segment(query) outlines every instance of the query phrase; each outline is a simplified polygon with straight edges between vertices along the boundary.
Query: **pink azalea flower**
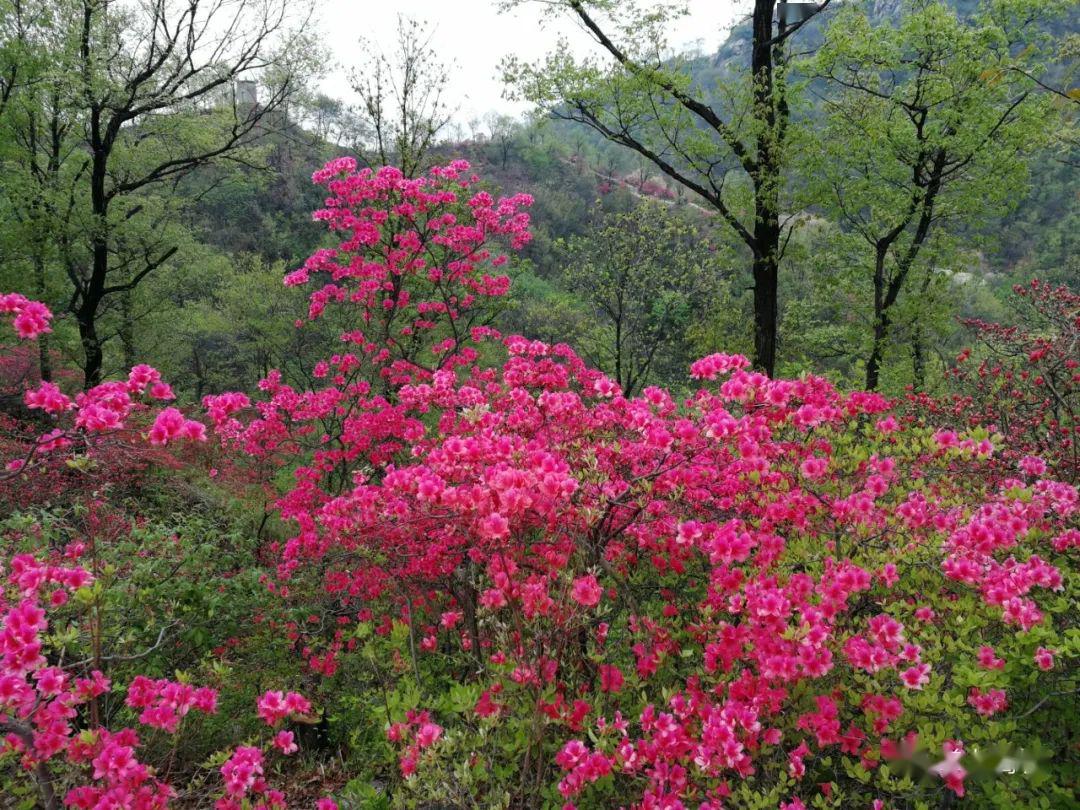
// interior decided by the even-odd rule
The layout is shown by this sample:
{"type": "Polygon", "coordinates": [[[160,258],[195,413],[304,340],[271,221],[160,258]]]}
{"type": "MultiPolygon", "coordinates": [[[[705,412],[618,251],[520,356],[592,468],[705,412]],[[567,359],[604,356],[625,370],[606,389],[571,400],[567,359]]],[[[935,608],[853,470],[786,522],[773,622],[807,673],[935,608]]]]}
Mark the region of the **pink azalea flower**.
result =
{"type": "Polygon", "coordinates": [[[603,591],[596,577],[592,574],[588,574],[574,580],[571,592],[571,598],[580,605],[587,607],[593,607],[599,604],[603,591]]]}

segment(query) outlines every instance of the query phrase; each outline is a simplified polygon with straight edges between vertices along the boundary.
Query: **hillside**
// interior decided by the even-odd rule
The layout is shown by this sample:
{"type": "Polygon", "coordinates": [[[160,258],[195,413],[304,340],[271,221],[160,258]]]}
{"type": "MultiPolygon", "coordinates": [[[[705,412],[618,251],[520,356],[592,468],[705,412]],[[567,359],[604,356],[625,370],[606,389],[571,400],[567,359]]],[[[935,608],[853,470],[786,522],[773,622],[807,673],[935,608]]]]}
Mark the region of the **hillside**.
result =
{"type": "MultiPolygon", "coordinates": [[[[589,28],[613,59],[607,71],[562,49],[541,63],[504,60],[506,86],[545,113],[527,122],[493,114],[459,129],[450,108],[452,81],[422,23],[397,13],[411,3],[348,3],[334,24],[377,33],[379,14],[397,16],[397,36],[365,41],[354,106],[319,94],[316,67],[353,54],[326,50],[297,0],[0,0],[0,810],[842,810],[1080,808],[1080,286],[1075,81],[1064,61],[1080,39],[1041,38],[1042,14],[1074,0],[836,0],[830,26],[768,31],[773,0],[756,0],[752,82],[742,25],[713,53],[666,58],[659,42],[681,23],[639,0],[540,0],[547,10],[589,28]],[[815,50],[785,62],[784,43],[815,50]]],[[[456,58],[488,57],[490,0],[429,2],[438,24],[463,26],[456,58]]]]}

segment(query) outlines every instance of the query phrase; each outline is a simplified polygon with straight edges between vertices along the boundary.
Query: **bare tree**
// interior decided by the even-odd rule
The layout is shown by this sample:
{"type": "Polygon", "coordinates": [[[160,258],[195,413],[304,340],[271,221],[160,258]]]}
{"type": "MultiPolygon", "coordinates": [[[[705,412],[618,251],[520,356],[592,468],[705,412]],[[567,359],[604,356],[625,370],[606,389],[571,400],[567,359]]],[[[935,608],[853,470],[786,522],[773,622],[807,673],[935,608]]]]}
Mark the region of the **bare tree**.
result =
{"type": "Polygon", "coordinates": [[[304,132],[316,143],[329,143],[351,151],[361,148],[368,135],[362,122],[356,111],[342,100],[328,96],[322,93],[315,93],[290,105],[290,113],[303,128],[304,132]]]}
{"type": "Polygon", "coordinates": [[[368,60],[351,72],[352,87],[360,98],[360,116],[368,134],[368,142],[359,156],[369,165],[398,165],[407,176],[416,176],[427,168],[428,156],[439,135],[449,124],[454,111],[446,101],[445,94],[448,81],[448,67],[438,59],[431,45],[432,34],[423,22],[398,15],[396,50],[390,53],[380,50],[372,43],[361,40],[362,47],[371,54],[368,60]]]}
{"type": "Polygon", "coordinates": [[[485,116],[484,120],[488,130],[488,140],[497,153],[501,166],[505,169],[515,142],[521,131],[521,125],[519,121],[509,115],[492,112],[485,116]]]}

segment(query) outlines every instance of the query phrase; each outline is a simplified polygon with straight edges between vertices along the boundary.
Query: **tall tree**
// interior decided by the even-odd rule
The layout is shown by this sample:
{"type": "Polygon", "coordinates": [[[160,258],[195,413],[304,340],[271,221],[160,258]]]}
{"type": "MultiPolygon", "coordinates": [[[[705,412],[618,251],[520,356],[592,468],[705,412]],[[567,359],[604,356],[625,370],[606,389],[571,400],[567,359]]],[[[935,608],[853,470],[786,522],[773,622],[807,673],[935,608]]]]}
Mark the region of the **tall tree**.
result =
{"type": "MultiPolygon", "coordinates": [[[[817,180],[832,215],[868,247],[867,263],[873,290],[872,340],[865,361],[865,386],[872,390],[879,386],[883,361],[893,338],[894,314],[902,295],[937,233],[945,226],[953,233],[977,227],[1014,202],[1026,178],[1026,157],[1044,143],[1043,133],[1052,129],[1052,106],[1025,78],[1041,55],[1034,43],[1034,25],[1052,4],[1034,0],[1004,10],[992,1],[984,3],[965,20],[944,0],[908,0],[903,15],[891,22],[871,19],[862,7],[845,7],[828,30],[827,40],[806,69],[827,82],[820,94],[826,117],[809,175],[817,180]]],[[[910,329],[915,384],[920,385],[925,351],[917,318],[910,329]]]]}
{"type": "MultiPolygon", "coordinates": [[[[3,179],[0,189],[5,225],[0,238],[0,261],[9,272],[31,279],[27,287],[40,300],[53,300],[55,291],[49,283],[48,269],[57,259],[56,233],[72,209],[63,192],[74,179],[70,172],[78,145],[70,135],[77,121],[65,104],[68,91],[63,72],[54,67],[66,57],[61,7],[49,0],[2,3],[0,18],[0,171],[3,179]]],[[[50,336],[42,335],[39,341],[39,376],[46,381],[52,378],[50,336]]]]}
{"type": "MultiPolygon", "coordinates": [[[[584,26],[609,59],[574,58],[566,44],[540,64],[530,65],[512,58],[504,63],[504,77],[520,96],[550,110],[554,115],[583,124],[644,157],[666,175],[706,201],[732,229],[750,253],[754,295],[754,364],[772,375],[776,363],[779,268],[795,220],[781,221],[791,104],[787,74],[789,39],[830,4],[827,0],[799,20],[776,19],[775,0],[754,0],[750,20],[751,32],[747,73],[728,77],[714,93],[693,83],[680,60],[667,53],[664,30],[679,10],[667,5],[640,6],[632,0],[554,0],[546,3],[551,13],[566,15],[584,26]]],[[[529,0],[508,0],[503,7],[515,7],[529,0]]]]}
{"type": "MultiPolygon", "coordinates": [[[[56,172],[66,180],[49,223],[71,291],[66,306],[77,324],[88,387],[100,381],[104,354],[99,318],[111,301],[127,296],[151,273],[166,264],[176,251],[167,226],[175,220],[175,186],[194,169],[218,161],[258,161],[255,151],[262,136],[283,121],[287,103],[310,66],[308,42],[292,28],[299,12],[284,0],[152,0],[134,5],[95,0],[48,0],[49,11],[36,24],[57,42],[47,74],[49,86],[61,88],[54,104],[65,124],[64,164],[56,172]]],[[[28,120],[12,120],[7,111],[5,124],[27,136],[28,120]]]]}
{"type": "Polygon", "coordinates": [[[450,123],[453,112],[445,97],[449,69],[439,59],[431,45],[431,33],[423,22],[398,15],[396,47],[390,51],[380,49],[363,39],[361,44],[370,55],[352,74],[352,86],[360,98],[359,120],[362,130],[357,140],[362,146],[359,154],[369,166],[396,165],[409,177],[416,177],[432,166],[429,154],[439,135],[450,123]]]}

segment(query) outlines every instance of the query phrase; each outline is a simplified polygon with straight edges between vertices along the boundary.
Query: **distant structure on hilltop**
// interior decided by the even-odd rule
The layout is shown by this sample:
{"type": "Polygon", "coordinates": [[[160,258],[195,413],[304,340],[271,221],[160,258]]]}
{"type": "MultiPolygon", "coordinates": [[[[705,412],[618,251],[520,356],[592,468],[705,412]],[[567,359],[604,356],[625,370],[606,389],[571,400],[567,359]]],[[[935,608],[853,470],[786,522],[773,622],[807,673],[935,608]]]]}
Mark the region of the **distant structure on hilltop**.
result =
{"type": "Polygon", "coordinates": [[[235,102],[238,109],[246,109],[258,106],[258,100],[257,83],[253,80],[238,80],[235,85],[234,92],[235,102]]]}
{"type": "Polygon", "coordinates": [[[282,170],[291,160],[290,135],[292,128],[286,104],[281,104],[269,110],[262,109],[259,100],[257,81],[250,79],[240,79],[235,81],[232,87],[232,98],[224,101],[235,109],[237,119],[242,122],[250,118],[257,118],[251,131],[250,142],[255,143],[265,141],[273,147],[270,161],[282,170]]]}

